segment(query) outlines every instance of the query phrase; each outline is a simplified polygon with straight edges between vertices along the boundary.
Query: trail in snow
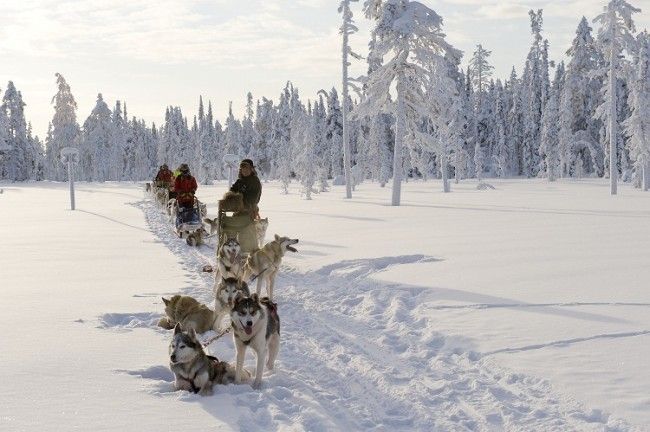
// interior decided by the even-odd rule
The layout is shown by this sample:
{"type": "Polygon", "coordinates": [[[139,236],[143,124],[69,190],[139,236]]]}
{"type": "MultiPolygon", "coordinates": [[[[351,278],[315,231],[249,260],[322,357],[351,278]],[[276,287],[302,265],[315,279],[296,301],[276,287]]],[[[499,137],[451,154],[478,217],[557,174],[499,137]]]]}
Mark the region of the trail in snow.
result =
{"type": "MultiPolygon", "coordinates": [[[[174,397],[184,401],[201,404],[205,410],[219,418],[225,402],[241,410],[238,423],[232,428],[262,430],[279,428],[313,430],[478,430],[508,430],[547,431],[590,430],[626,431],[634,428],[597,410],[587,411],[582,406],[555,393],[546,381],[503,370],[484,354],[446,349],[451,338],[435,331],[436,323],[419,312],[444,307],[426,304],[431,299],[430,288],[384,283],[372,279],[373,275],[392,266],[437,261],[436,257],[409,255],[403,256],[342,261],[308,273],[284,264],[275,287],[282,325],[282,341],[276,371],[265,374],[262,392],[254,391],[247,385],[219,387],[213,398],[203,398],[183,392],[173,392],[172,377],[165,365],[166,360],[145,370],[120,372],[144,378],[147,393],[161,397],[174,397]]],[[[206,264],[214,264],[214,249],[207,247],[192,249],[175,236],[167,219],[152,203],[138,202],[152,231],[181,261],[192,284],[180,290],[212,306],[213,275],[199,271],[206,264]]],[[[157,315],[144,312],[139,314],[106,314],[100,318],[100,327],[122,329],[148,327],[160,331],[155,325],[157,315]]],[[[221,359],[234,360],[232,338],[228,336],[210,345],[210,351],[221,359]]],[[[479,305],[463,306],[476,308],[503,307],[566,306],[562,304],[526,305],[479,305]]],[[[249,353],[246,366],[253,364],[249,353]]],[[[511,350],[534,349],[525,347],[511,350]]]]}

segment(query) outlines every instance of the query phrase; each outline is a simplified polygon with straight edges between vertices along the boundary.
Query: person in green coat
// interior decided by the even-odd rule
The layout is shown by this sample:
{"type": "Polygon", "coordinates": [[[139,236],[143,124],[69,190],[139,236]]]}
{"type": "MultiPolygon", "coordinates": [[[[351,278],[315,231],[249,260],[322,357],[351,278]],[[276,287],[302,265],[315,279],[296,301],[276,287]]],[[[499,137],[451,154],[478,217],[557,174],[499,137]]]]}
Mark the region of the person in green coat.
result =
{"type": "Polygon", "coordinates": [[[240,164],[238,179],[231,187],[229,191],[241,193],[243,195],[243,199],[246,212],[250,214],[253,219],[259,218],[259,209],[258,204],[261,197],[262,188],[261,183],[258,177],[252,159],[243,159],[240,164]]]}

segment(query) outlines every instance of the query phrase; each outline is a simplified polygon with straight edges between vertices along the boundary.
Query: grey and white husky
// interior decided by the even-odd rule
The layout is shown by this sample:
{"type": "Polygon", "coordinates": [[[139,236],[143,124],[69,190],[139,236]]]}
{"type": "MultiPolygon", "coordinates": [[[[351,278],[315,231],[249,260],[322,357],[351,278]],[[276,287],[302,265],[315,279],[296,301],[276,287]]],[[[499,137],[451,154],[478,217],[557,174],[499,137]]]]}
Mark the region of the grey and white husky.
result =
{"type": "Polygon", "coordinates": [[[268,243],[262,248],[251,253],[247,259],[243,270],[242,279],[248,281],[252,278],[257,278],[257,287],[256,292],[259,297],[261,290],[262,282],[265,282],[267,293],[270,300],[273,301],[273,291],[276,274],[279,270],[282,259],[286,251],[297,252],[293,245],[300,241],[297,239],[292,239],[288,237],[281,237],[276,234],[274,240],[268,243]]]}
{"type": "Polygon", "coordinates": [[[261,248],[263,247],[269,223],[268,218],[264,218],[262,219],[258,219],[254,221],[257,239],[258,247],[261,248]]]}
{"type": "MultiPolygon", "coordinates": [[[[182,330],[179,323],[174,328],[174,334],[169,349],[170,368],[175,377],[175,389],[180,390],[185,390],[205,396],[213,394],[213,384],[226,384],[234,382],[235,372],[233,366],[226,362],[220,361],[215,357],[206,354],[193,329],[188,332],[182,330]]],[[[240,380],[242,375],[246,380],[250,379],[250,374],[245,370],[240,372],[240,380]]]]}
{"type": "Polygon", "coordinates": [[[238,235],[233,237],[226,237],[217,253],[217,260],[218,274],[214,277],[221,278],[231,278],[241,279],[243,267],[243,260],[241,252],[241,246],[238,239],[238,235]]]}
{"type": "Polygon", "coordinates": [[[219,328],[226,315],[230,314],[234,306],[235,300],[238,297],[247,297],[251,295],[247,284],[239,279],[230,277],[232,278],[221,278],[220,282],[215,287],[215,311],[216,317],[215,324],[215,328],[219,328]]]}
{"type": "Polygon", "coordinates": [[[255,352],[257,359],[255,377],[252,388],[259,389],[261,385],[265,361],[267,370],[272,370],[279,351],[280,335],[280,321],[277,311],[277,305],[265,297],[261,299],[255,294],[250,297],[237,297],[231,313],[231,319],[233,330],[233,335],[236,351],[235,382],[240,383],[244,373],[243,366],[246,350],[249,345],[255,352]]]}

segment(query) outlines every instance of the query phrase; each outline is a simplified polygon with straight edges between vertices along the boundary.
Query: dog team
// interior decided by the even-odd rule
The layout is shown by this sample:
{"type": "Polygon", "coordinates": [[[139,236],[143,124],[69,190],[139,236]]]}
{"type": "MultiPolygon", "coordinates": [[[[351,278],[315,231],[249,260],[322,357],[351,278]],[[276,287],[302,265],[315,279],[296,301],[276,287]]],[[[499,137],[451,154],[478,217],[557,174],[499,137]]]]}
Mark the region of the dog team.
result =
{"type": "Polygon", "coordinates": [[[210,226],[211,235],[215,234],[220,236],[216,257],[216,269],[213,289],[214,299],[214,311],[190,296],[178,295],[163,299],[166,314],[158,323],[161,327],[175,330],[169,346],[170,368],[175,377],[175,388],[205,395],[212,394],[214,384],[222,384],[248,382],[252,379],[252,388],[261,389],[263,369],[272,370],[280,348],[280,322],[277,305],[273,300],[275,281],[283,257],[287,251],[298,252],[293,246],[300,240],[275,235],[273,240],[264,244],[268,222],[268,218],[260,219],[257,206],[261,193],[261,185],[254,170],[253,162],[249,159],[241,161],[239,178],[224,198],[235,198],[244,203],[244,208],[253,220],[258,247],[247,254],[243,252],[238,233],[219,232],[216,220],[204,219],[210,226]],[[217,338],[231,330],[236,353],[234,366],[206,353],[198,335],[210,330],[220,333],[217,338]],[[252,349],[257,359],[254,376],[243,367],[248,346],[252,349]],[[256,292],[251,294],[248,284],[256,280],[256,292]],[[268,296],[260,297],[263,285],[268,296]]]}

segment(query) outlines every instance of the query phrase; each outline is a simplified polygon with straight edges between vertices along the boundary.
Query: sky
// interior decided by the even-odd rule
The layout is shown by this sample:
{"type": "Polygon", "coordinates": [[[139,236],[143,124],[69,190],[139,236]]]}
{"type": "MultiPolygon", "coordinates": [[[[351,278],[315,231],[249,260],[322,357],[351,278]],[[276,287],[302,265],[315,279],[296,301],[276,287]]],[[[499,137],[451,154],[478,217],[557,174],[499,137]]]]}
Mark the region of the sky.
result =
{"type": "MultiPolygon", "coordinates": [[[[180,106],[190,121],[197,111],[199,96],[211,101],[216,118],[223,122],[231,100],[236,117],[242,115],[248,91],[256,99],[264,96],[276,100],[288,79],[298,88],[303,99],[313,98],[320,89],[340,88],[341,71],[338,0],[89,0],[0,0],[0,92],[11,79],[26,101],[26,115],[36,133],[43,138],[53,114],[52,98],[56,92],[55,73],[61,73],[67,80],[78,103],[78,119],[81,125],[94,106],[99,92],[111,107],[118,100],[126,101],[129,115],[160,125],[167,105],[180,106]]],[[[490,61],[495,68],[494,78],[506,78],[514,65],[519,73],[532,40],[527,10],[544,8],[544,37],[549,40],[551,60],[562,60],[583,14],[591,22],[605,4],[605,0],[420,0],[443,17],[448,41],[464,52],[464,64],[479,43],[492,52],[490,61]]],[[[351,38],[354,49],[362,55],[366,54],[371,24],[363,17],[360,2],[352,5],[360,31],[351,38]]],[[[634,18],[638,29],[650,28],[650,0],[629,0],[633,5],[644,10],[634,18]]],[[[358,76],[366,70],[364,62],[354,62],[351,75],[358,76]]]]}

